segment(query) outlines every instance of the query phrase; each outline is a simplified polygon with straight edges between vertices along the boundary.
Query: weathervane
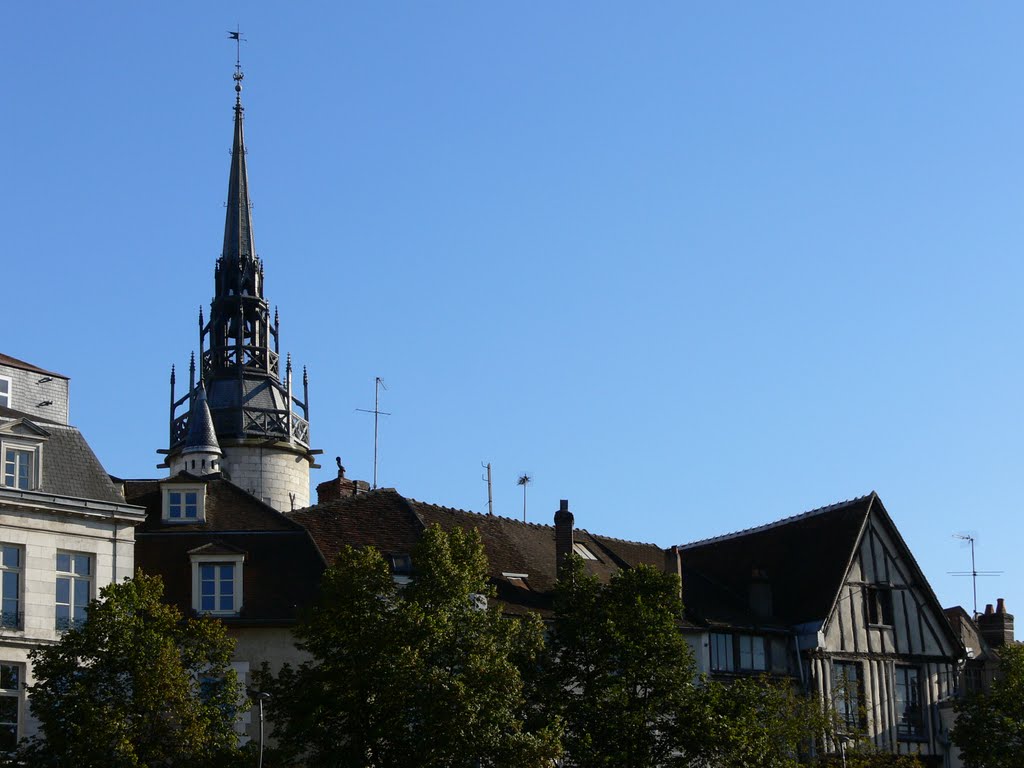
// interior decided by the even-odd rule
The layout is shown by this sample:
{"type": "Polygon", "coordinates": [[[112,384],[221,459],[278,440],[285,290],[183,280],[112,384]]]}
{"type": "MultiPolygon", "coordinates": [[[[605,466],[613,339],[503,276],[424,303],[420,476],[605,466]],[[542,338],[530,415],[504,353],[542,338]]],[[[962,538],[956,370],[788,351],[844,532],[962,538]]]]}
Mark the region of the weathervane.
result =
{"type": "Polygon", "coordinates": [[[228,38],[236,41],[236,58],[235,73],[232,78],[236,81],[236,91],[241,91],[240,81],[245,77],[241,70],[240,61],[240,43],[247,40],[241,36],[240,28],[236,26],[236,31],[227,31],[228,38]]]}

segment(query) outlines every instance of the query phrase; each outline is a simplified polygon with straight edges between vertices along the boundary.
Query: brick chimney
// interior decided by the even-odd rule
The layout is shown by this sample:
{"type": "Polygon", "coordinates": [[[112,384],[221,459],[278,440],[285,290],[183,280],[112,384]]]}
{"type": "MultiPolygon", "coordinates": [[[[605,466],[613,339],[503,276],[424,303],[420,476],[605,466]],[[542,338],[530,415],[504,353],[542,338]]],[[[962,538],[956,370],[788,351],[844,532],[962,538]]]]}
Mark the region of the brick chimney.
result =
{"type": "Polygon", "coordinates": [[[988,604],[984,613],[977,618],[977,623],[980,633],[989,646],[996,648],[1014,642],[1014,616],[1006,612],[1004,599],[1000,597],[994,610],[992,604],[988,604]]]}
{"type": "Polygon", "coordinates": [[[568,500],[560,500],[560,509],[554,514],[556,570],[557,574],[560,579],[566,569],[568,556],[573,552],[574,536],[574,517],[568,508],[568,500]]]}
{"type": "Polygon", "coordinates": [[[323,503],[368,492],[369,484],[365,481],[352,480],[345,477],[345,468],[341,463],[341,459],[337,456],[338,474],[337,478],[323,482],[317,485],[317,503],[323,503]]]}

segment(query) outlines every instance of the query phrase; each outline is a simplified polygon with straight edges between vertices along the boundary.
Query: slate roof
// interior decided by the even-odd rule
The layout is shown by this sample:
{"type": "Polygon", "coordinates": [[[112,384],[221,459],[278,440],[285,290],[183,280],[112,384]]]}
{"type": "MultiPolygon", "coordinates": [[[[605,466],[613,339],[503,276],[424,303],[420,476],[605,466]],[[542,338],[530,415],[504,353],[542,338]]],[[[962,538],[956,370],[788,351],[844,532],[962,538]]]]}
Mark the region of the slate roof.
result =
{"type": "Polygon", "coordinates": [[[869,512],[878,500],[873,492],[865,496],[831,505],[766,525],[680,546],[683,574],[683,599],[690,617],[705,624],[750,625],[794,625],[823,620],[829,615],[869,512]],[[749,608],[748,596],[753,570],[765,571],[771,584],[774,616],[757,618],[749,608]]]}
{"type": "Polygon", "coordinates": [[[215,431],[204,384],[200,381],[190,417],[183,454],[196,453],[206,453],[221,454],[219,443],[215,431]]]}
{"type": "MultiPolygon", "coordinates": [[[[386,554],[409,554],[425,528],[437,523],[444,531],[459,528],[479,531],[488,558],[490,579],[505,610],[513,614],[535,609],[543,613],[550,611],[556,570],[554,527],[450,508],[406,498],[390,488],[332,501],[289,513],[287,517],[307,527],[327,563],[333,562],[343,545],[374,546],[386,554]],[[507,574],[527,574],[524,580],[508,579],[507,574]]],[[[605,582],[618,570],[644,563],[662,569],[665,563],[665,552],[660,547],[593,535],[584,530],[575,529],[575,541],[587,547],[598,559],[584,561],[585,567],[605,582]]]]}
{"type": "Polygon", "coordinates": [[[63,379],[68,379],[67,376],[51,371],[39,367],[8,355],[0,353],[0,365],[12,367],[31,372],[43,374],[56,377],[63,379]]]}
{"type": "Polygon", "coordinates": [[[36,425],[47,433],[42,450],[42,470],[41,485],[36,491],[55,495],[117,503],[124,503],[124,499],[77,428],[37,417],[0,406],[0,423],[25,420],[36,425]]]}
{"type": "Polygon", "coordinates": [[[225,624],[237,626],[256,625],[268,626],[291,625],[296,619],[299,611],[314,600],[323,568],[323,561],[307,531],[274,509],[217,474],[198,477],[183,473],[165,480],[124,480],[125,494],[133,503],[147,508],[146,521],[136,528],[135,563],[145,572],[162,576],[165,586],[165,599],[187,614],[191,611],[191,554],[244,554],[243,567],[242,606],[238,617],[224,617],[225,624]],[[206,485],[205,520],[201,523],[163,523],[161,482],[182,483],[202,483],[206,485]]]}

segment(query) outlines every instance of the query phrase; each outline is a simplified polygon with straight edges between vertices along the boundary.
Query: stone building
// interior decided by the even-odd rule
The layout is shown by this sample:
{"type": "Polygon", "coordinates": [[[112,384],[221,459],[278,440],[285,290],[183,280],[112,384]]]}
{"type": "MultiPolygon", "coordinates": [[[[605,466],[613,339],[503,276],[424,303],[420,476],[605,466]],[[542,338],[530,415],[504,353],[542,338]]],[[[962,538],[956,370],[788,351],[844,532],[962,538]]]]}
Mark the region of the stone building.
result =
{"type": "Polygon", "coordinates": [[[0,584],[3,604],[0,614],[0,752],[12,748],[17,740],[35,734],[37,727],[29,715],[26,687],[34,682],[29,650],[56,642],[64,630],[85,619],[85,607],[103,586],[132,575],[134,567],[134,528],[143,518],[142,509],[127,505],[79,431],[68,423],[68,378],[5,355],[0,355],[0,584]]]}

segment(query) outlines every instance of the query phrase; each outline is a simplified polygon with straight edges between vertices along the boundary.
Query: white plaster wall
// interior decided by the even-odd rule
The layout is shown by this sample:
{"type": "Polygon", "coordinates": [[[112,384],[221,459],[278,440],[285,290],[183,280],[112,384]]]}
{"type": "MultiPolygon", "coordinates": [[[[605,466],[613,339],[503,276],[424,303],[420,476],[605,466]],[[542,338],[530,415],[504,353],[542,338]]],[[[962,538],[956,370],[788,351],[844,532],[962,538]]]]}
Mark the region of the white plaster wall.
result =
{"type": "MultiPolygon", "coordinates": [[[[239,629],[231,628],[228,633],[237,641],[234,657],[237,669],[241,669],[243,665],[250,673],[245,677],[239,676],[239,680],[249,686],[253,685],[252,672],[260,670],[263,663],[267,663],[272,673],[277,674],[286,662],[294,667],[312,658],[309,654],[296,648],[292,632],[290,628],[249,628],[239,629]]],[[[254,704],[247,721],[242,724],[248,737],[254,740],[259,739],[259,725],[258,704],[254,704]]],[[[273,744],[273,700],[265,703],[265,744],[273,744]]]]}

